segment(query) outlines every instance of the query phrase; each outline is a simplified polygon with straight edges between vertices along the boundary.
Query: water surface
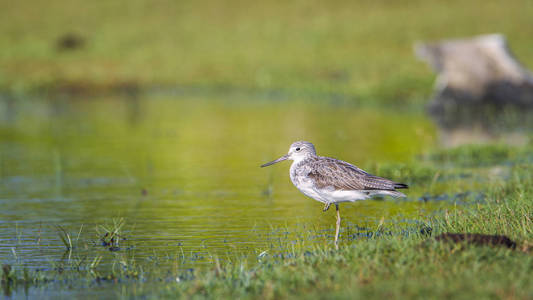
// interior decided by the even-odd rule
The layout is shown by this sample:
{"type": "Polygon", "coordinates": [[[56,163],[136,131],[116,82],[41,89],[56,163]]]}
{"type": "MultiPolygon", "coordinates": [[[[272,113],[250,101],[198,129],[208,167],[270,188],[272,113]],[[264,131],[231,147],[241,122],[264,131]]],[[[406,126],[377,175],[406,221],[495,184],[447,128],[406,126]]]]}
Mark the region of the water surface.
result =
{"type": "MultiPolygon", "coordinates": [[[[365,167],[383,163],[400,163],[412,160],[419,154],[435,146],[435,128],[422,112],[331,103],[311,103],[302,99],[274,101],[203,96],[191,97],[167,95],[135,98],[106,97],[83,99],[63,98],[1,101],[0,111],[0,261],[18,263],[33,268],[46,268],[50,262],[63,259],[64,247],[54,226],[61,225],[75,237],[81,229],[81,238],[86,242],[84,251],[101,251],[95,227],[121,217],[126,221],[123,251],[134,251],[137,258],[183,252],[198,256],[199,265],[210,255],[224,256],[230,253],[255,253],[269,247],[280,235],[308,230],[324,233],[312,235],[317,243],[331,243],[334,226],[334,210],[322,213],[322,204],[300,194],[289,181],[288,162],[265,168],[258,167],[263,163],[285,154],[293,140],[307,140],[314,143],[320,155],[332,156],[365,167]]],[[[357,229],[375,228],[380,219],[410,226],[421,216],[430,214],[440,206],[418,200],[422,189],[413,187],[407,200],[372,200],[341,206],[343,221],[357,229]]]]}

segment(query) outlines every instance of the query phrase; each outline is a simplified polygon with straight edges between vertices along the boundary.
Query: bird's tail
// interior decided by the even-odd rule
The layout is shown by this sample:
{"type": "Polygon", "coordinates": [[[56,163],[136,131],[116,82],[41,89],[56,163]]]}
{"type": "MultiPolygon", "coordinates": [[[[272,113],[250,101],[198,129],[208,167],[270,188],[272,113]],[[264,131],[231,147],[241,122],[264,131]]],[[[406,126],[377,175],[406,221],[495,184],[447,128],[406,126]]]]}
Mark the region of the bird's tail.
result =
{"type": "Polygon", "coordinates": [[[395,183],[394,186],[395,189],[407,189],[408,187],[408,185],[403,183],[395,183]]]}

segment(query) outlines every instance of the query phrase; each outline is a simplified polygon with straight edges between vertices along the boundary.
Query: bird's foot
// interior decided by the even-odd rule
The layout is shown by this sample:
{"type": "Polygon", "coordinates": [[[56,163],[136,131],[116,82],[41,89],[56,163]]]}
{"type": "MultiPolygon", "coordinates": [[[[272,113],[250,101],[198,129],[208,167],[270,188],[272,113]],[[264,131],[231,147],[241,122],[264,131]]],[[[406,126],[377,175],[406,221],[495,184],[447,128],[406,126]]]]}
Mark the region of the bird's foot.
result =
{"type": "Polygon", "coordinates": [[[326,212],[329,208],[331,204],[332,203],[326,203],[324,207],[323,212],[326,212]]]}

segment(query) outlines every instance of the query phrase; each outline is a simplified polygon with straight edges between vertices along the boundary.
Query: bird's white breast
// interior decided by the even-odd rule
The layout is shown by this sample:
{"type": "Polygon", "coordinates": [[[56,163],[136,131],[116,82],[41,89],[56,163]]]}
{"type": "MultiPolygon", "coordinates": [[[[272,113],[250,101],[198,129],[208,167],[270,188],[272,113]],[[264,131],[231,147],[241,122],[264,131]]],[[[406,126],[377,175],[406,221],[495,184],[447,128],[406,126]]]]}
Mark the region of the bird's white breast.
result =
{"type": "Polygon", "coordinates": [[[306,176],[310,170],[304,163],[295,161],[291,166],[290,171],[290,177],[292,182],[297,189],[307,196],[321,202],[327,202],[327,200],[323,199],[319,192],[318,192],[311,179],[306,176]]]}

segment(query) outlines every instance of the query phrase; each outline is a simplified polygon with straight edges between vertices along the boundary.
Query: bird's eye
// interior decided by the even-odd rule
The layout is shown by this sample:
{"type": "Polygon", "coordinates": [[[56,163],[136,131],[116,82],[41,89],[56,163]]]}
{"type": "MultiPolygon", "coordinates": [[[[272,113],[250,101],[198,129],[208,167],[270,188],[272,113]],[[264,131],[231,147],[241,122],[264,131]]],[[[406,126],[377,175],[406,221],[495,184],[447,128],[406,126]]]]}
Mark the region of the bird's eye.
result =
{"type": "Polygon", "coordinates": [[[301,150],[300,147],[298,147],[294,150],[299,151],[301,150]]]}

